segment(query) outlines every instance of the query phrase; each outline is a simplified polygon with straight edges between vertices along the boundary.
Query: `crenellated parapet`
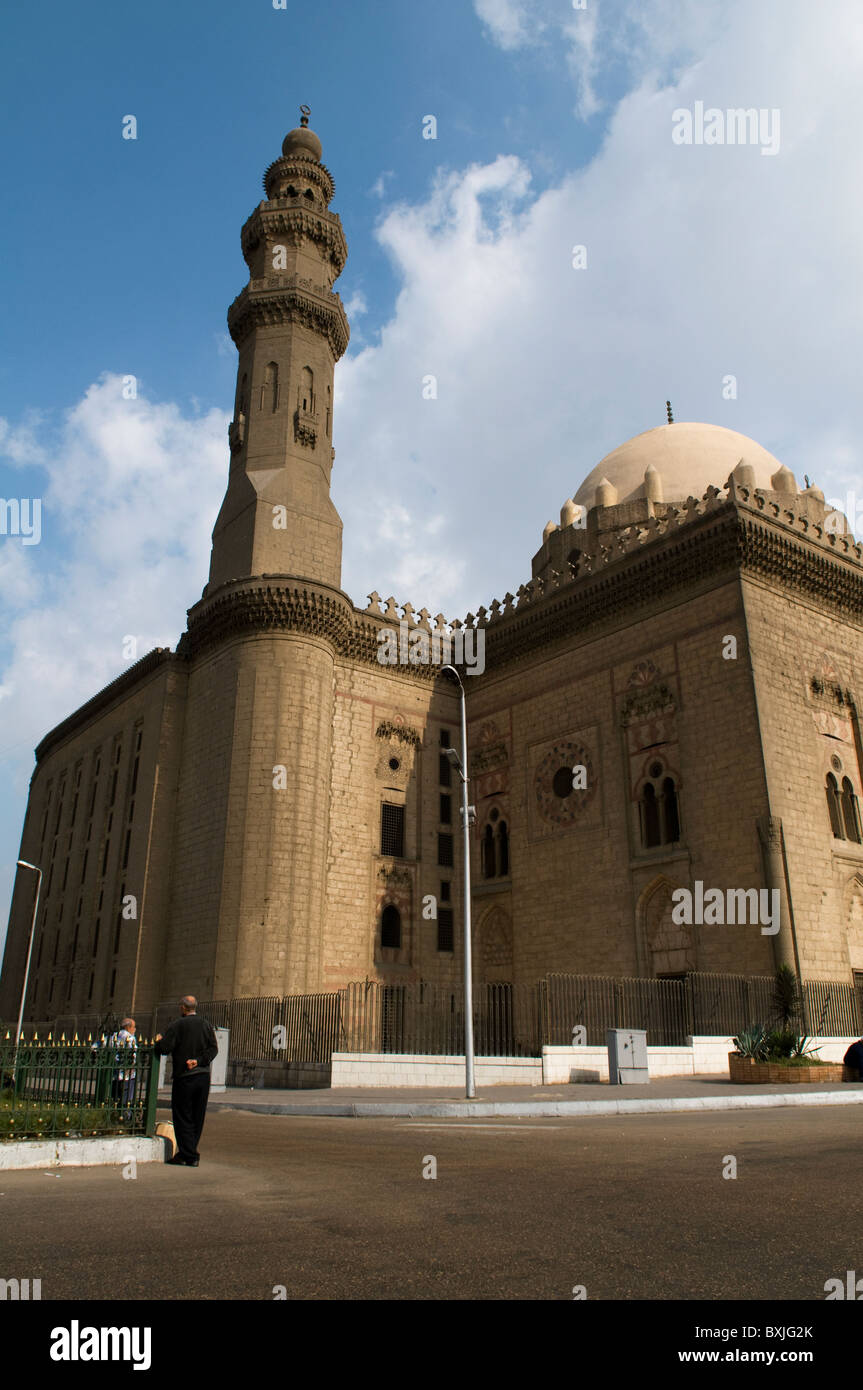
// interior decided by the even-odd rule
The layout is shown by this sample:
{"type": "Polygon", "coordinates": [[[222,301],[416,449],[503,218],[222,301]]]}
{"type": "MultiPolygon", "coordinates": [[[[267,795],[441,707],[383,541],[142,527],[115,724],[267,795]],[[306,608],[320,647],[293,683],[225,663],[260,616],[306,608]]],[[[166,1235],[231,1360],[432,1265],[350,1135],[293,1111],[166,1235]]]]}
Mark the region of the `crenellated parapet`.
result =
{"type": "Polygon", "coordinates": [[[748,572],[807,593],[858,624],[863,623],[863,546],[850,532],[843,516],[826,508],[822,494],[814,487],[799,493],[774,476],[772,489],[755,488],[733,475],[724,488],[710,486],[700,498],[690,497],[682,504],[660,502],[657,497],[631,500],[621,506],[601,483],[602,500],[586,514],[590,523],[564,506],[564,528],[546,527],[544,546],[560,531],[559,569],[550,562],[547,549],[539,554],[546,562],[530,582],[518,588],[516,595],[478,610],[482,626],[489,629],[487,665],[493,667],[561,637],[624,617],[672,592],[693,587],[707,574],[748,572]],[[642,513],[635,521],[627,517],[632,509],[642,513]],[[611,508],[617,525],[608,525],[611,508]]]}

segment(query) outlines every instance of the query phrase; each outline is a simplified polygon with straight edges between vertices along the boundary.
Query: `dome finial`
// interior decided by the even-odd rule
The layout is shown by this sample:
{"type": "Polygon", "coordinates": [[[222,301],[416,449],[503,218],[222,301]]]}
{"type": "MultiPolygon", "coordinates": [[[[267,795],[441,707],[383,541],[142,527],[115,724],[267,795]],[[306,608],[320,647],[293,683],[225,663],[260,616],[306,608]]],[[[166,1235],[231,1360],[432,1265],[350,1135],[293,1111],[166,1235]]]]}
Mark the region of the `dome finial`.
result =
{"type": "Polygon", "coordinates": [[[674,423],[671,402],[667,400],[666,403],[667,419],[667,423],[670,424],[674,423]]]}
{"type": "Polygon", "coordinates": [[[286,135],[282,145],[282,153],[284,157],[313,159],[316,163],[322,160],[322,148],[320,139],[314,131],[309,127],[310,107],[304,104],[300,106],[301,124],[286,135]]]}

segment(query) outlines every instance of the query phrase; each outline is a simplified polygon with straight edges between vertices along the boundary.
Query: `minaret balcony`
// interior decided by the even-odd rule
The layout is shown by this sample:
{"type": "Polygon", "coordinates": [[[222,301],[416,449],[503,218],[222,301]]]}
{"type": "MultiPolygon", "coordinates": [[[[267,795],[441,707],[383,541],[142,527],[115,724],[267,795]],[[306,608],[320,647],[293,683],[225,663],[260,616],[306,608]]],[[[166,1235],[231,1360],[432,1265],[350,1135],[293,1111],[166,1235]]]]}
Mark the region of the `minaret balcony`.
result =
{"type": "Polygon", "coordinates": [[[318,414],[300,409],[296,409],[294,417],[294,434],[296,442],[309,448],[314,449],[316,445],[319,420],[318,414]]]}
{"type": "Polygon", "coordinates": [[[235,420],[230,423],[228,429],[230,450],[232,454],[241,450],[245,442],[246,432],[246,418],[244,413],[240,412],[235,420]]]}

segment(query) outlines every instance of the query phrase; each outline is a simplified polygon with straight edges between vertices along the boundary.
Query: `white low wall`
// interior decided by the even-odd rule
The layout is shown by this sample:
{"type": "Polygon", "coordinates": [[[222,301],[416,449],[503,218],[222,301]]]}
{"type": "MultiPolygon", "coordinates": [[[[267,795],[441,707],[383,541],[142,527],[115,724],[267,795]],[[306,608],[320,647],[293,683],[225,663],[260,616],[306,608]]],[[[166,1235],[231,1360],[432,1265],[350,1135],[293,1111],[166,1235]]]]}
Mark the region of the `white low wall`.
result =
{"type": "Polygon", "coordinates": [[[816,1058],[823,1061],[836,1062],[843,1062],[844,1055],[851,1043],[857,1041],[857,1038],[844,1038],[824,1037],[810,1039],[811,1044],[819,1049],[815,1054],[816,1058]]]}
{"type": "MultiPolygon", "coordinates": [[[[331,1087],[446,1087],[463,1085],[465,1078],[465,1057],[456,1055],[432,1056],[398,1054],[332,1053],[331,1087]]],[[[475,1078],[477,1085],[541,1085],[543,1081],[543,1066],[541,1058],[495,1058],[475,1058],[475,1078]]]]}
{"type": "MultiPolygon", "coordinates": [[[[332,1053],[331,1087],[339,1088],[389,1087],[393,1088],[462,1086],[465,1078],[465,1057],[362,1053],[332,1053]]],[[[477,1085],[524,1085],[533,1086],[608,1081],[608,1053],[604,1046],[543,1046],[541,1058],[476,1058],[475,1077],[477,1085]]],[[[702,1036],[688,1039],[686,1046],[648,1046],[648,1065],[650,1078],[728,1074],[728,1055],[734,1048],[732,1037],[702,1036]]],[[[840,1062],[854,1038],[813,1038],[819,1060],[840,1062]]]]}
{"type": "MultiPolygon", "coordinates": [[[[733,1038],[718,1036],[689,1037],[686,1046],[668,1047],[648,1046],[648,1069],[650,1077],[713,1075],[728,1074],[728,1054],[734,1050],[733,1038]]],[[[543,1046],[542,1053],[544,1084],[563,1084],[589,1081],[608,1082],[608,1063],[607,1048],[599,1046],[543,1046]]],[[[814,1055],[818,1060],[840,1062],[854,1038],[816,1038],[811,1040],[812,1046],[818,1048],[814,1055]]]]}

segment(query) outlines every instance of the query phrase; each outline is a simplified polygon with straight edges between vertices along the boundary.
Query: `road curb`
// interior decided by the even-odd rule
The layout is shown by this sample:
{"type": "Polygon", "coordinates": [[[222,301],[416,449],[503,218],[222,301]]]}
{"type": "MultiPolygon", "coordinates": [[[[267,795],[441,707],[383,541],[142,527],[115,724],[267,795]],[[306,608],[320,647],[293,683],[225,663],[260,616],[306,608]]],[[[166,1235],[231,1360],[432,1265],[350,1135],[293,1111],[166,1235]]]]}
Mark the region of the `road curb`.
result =
{"type": "Polygon", "coordinates": [[[31,1141],[11,1141],[0,1144],[0,1171],[34,1168],[51,1168],[125,1164],[133,1160],[137,1163],[150,1162],[164,1163],[166,1150],[164,1139],[138,1136],[115,1136],[103,1138],[31,1141]]]}
{"type": "Polygon", "coordinates": [[[789,1093],[732,1096],[582,1101],[496,1102],[492,1101],[342,1102],[307,1104],[300,1102],[272,1103],[238,1101],[222,1102],[219,1110],[238,1110],[264,1114],[350,1118],[390,1117],[395,1118],[486,1118],[496,1116],[533,1117],[596,1116],[750,1109],[801,1106],[863,1104],[863,1090],[848,1092],[789,1093]]]}

